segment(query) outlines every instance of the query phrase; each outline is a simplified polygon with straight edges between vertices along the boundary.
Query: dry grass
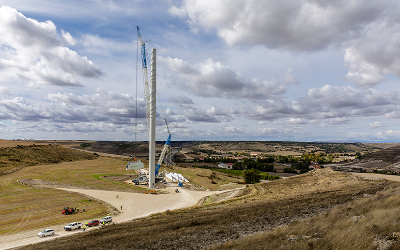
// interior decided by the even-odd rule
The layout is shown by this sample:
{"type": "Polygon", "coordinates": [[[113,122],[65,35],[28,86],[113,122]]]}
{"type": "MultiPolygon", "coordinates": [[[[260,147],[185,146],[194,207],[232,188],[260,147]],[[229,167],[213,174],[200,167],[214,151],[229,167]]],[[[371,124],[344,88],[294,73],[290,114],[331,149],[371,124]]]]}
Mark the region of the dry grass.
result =
{"type": "Polygon", "coordinates": [[[136,192],[143,192],[142,189],[132,186],[124,185],[120,183],[103,179],[102,176],[117,174],[121,175],[130,173],[125,170],[126,161],[121,159],[106,157],[99,157],[98,159],[45,165],[33,166],[26,167],[11,174],[0,176],[0,215],[2,218],[0,225],[0,235],[35,228],[41,228],[52,225],[58,225],[70,222],[71,219],[79,221],[79,220],[90,219],[106,215],[109,211],[107,207],[96,202],[88,202],[88,198],[80,195],[50,188],[38,188],[21,185],[17,181],[21,179],[39,179],[43,181],[71,186],[77,186],[95,189],[101,189],[116,190],[136,192]],[[87,212],[69,216],[62,216],[61,211],[64,206],[76,207],[77,205],[81,210],[86,209],[87,212]]]}
{"type": "Polygon", "coordinates": [[[127,161],[122,159],[106,157],[99,157],[98,159],[87,161],[64,162],[64,163],[37,166],[33,166],[26,170],[24,169],[20,171],[15,175],[19,178],[32,179],[39,179],[44,181],[87,188],[94,189],[116,190],[138,192],[143,192],[142,189],[132,186],[127,185],[114,181],[103,178],[103,176],[114,175],[126,175],[132,173],[131,171],[126,171],[125,168],[127,161]]]}
{"type": "Polygon", "coordinates": [[[97,156],[93,154],[89,153],[81,152],[56,145],[18,145],[14,147],[4,147],[0,148],[0,175],[8,174],[27,166],[56,163],[68,161],[89,160],[97,158],[97,156]]]}
{"type": "Polygon", "coordinates": [[[39,189],[20,185],[15,182],[10,182],[6,184],[2,183],[0,190],[0,214],[1,218],[0,229],[0,235],[4,235],[26,230],[46,227],[68,223],[72,220],[80,220],[94,218],[107,214],[107,208],[94,201],[89,202],[88,199],[79,195],[49,188],[43,188],[39,189]],[[85,210],[87,211],[76,214],[67,216],[61,214],[62,208],[66,206],[75,207],[79,207],[81,211],[85,210]]]}
{"type": "Polygon", "coordinates": [[[230,242],[218,247],[218,249],[276,249],[280,248],[285,249],[400,249],[400,232],[399,228],[400,220],[400,188],[396,188],[387,190],[366,198],[353,201],[343,206],[335,208],[322,214],[300,222],[295,222],[285,227],[260,235],[245,238],[241,240],[230,242]]]}
{"type": "MultiPolygon", "coordinates": [[[[371,181],[344,174],[322,170],[292,178],[285,179],[259,185],[251,186],[243,192],[244,198],[220,204],[211,204],[196,208],[173,211],[135,220],[131,222],[107,227],[82,234],[25,247],[23,249],[85,249],[89,248],[106,249],[196,249],[218,245],[216,249],[222,248],[229,249],[236,248],[245,249],[277,249],[282,245],[277,244],[270,248],[267,244],[261,245],[246,245],[242,248],[240,244],[234,245],[235,242],[222,246],[220,244],[247,236],[275,229],[285,225],[296,225],[297,221],[317,215],[338,205],[354,202],[365,194],[374,194],[378,191],[391,186],[396,186],[400,184],[384,181],[371,181]],[[85,242],[84,246],[80,242],[85,242]]],[[[329,230],[329,225],[325,225],[325,228],[318,229],[320,233],[329,230]]],[[[360,207],[355,206],[354,214],[361,209],[361,204],[360,207]]],[[[338,212],[337,217],[346,216],[338,212]]],[[[352,249],[350,248],[330,248],[334,249],[352,249]]],[[[314,226],[308,223],[308,227],[312,228],[314,226]]],[[[308,249],[299,247],[291,249],[308,249]]],[[[371,198],[364,198],[367,202],[371,198]]],[[[350,213],[347,218],[351,220],[350,213]]],[[[278,238],[283,234],[277,234],[278,238]]]]}
{"type": "Polygon", "coordinates": [[[18,145],[25,146],[37,144],[49,144],[46,142],[31,141],[21,140],[8,140],[0,139],[0,147],[16,147],[18,145]]]}
{"type": "MultiPolygon", "coordinates": [[[[49,188],[39,188],[22,185],[16,181],[23,179],[36,179],[43,183],[53,187],[77,187],[95,189],[118,190],[132,192],[142,192],[146,189],[131,185],[124,184],[117,180],[123,175],[130,175],[132,171],[125,171],[126,159],[107,157],[99,157],[93,160],[71,161],[54,164],[31,166],[26,166],[20,170],[7,175],[0,176],[0,215],[3,219],[0,225],[0,235],[20,231],[70,222],[71,217],[61,215],[61,209],[66,206],[80,207],[81,211],[85,208],[87,212],[72,216],[76,220],[90,219],[108,214],[108,208],[95,202],[87,202],[87,198],[79,195],[49,188]],[[103,176],[120,176],[117,178],[107,178],[103,176]]],[[[20,159],[25,163],[34,156],[35,162],[43,162],[40,157],[44,159],[54,159],[51,152],[62,152],[63,158],[58,157],[55,161],[78,159],[82,156],[93,155],[70,149],[66,149],[60,146],[38,145],[34,146],[23,146],[5,149],[11,152],[8,156],[20,159]],[[39,156],[31,152],[40,152],[39,156]]],[[[211,180],[206,177],[201,177],[196,175],[196,169],[192,170],[178,168],[176,172],[198,176],[194,180],[204,183],[208,182],[215,188],[232,180],[223,176],[216,178],[217,184],[211,184],[211,180]]],[[[205,175],[208,171],[199,170],[205,175]]]]}

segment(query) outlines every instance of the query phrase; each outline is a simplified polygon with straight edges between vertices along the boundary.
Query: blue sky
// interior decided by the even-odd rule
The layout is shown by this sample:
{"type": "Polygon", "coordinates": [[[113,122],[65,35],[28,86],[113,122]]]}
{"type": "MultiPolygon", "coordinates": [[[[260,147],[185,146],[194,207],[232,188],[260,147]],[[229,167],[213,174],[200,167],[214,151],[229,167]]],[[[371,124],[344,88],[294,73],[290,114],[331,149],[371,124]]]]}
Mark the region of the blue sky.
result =
{"type": "Polygon", "coordinates": [[[151,41],[146,48],[157,48],[157,140],[164,140],[168,137],[163,117],[168,120],[173,140],[258,140],[398,142],[400,137],[400,94],[399,90],[400,62],[400,7],[398,1],[370,1],[364,0],[338,1],[206,0],[125,1],[99,0],[68,1],[46,0],[0,0],[0,95],[0,139],[56,139],[113,140],[135,141],[136,93],[136,77],[138,81],[138,106],[136,134],[137,140],[147,140],[143,84],[140,64],[136,75],[137,59],[137,25],[151,41]]]}

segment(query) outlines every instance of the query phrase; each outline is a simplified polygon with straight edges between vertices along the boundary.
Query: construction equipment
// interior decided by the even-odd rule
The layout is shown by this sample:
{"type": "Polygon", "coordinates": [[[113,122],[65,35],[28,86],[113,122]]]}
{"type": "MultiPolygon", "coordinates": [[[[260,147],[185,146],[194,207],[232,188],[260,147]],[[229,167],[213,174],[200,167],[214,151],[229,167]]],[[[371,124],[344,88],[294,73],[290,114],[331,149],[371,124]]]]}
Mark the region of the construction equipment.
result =
{"type": "Polygon", "coordinates": [[[143,184],[147,184],[149,180],[146,176],[140,176],[136,178],[131,181],[136,185],[143,184]]]}
{"type": "Polygon", "coordinates": [[[163,174],[159,172],[159,170],[168,150],[169,150],[170,146],[171,136],[166,119],[164,118],[166,123],[169,135],[167,140],[164,146],[161,154],[158,160],[157,164],[155,164],[155,147],[156,105],[156,51],[153,47],[152,51],[151,64],[151,86],[149,86],[147,67],[146,47],[145,44],[151,40],[143,41],[142,34],[138,26],[137,27],[137,31],[138,39],[141,45],[141,56],[143,79],[144,89],[145,95],[146,113],[147,127],[148,131],[149,153],[149,171],[148,180],[150,188],[154,188],[156,182],[163,181],[164,179],[163,174]]]}
{"type": "Polygon", "coordinates": [[[129,162],[128,163],[126,166],[126,170],[129,170],[140,169],[144,168],[144,163],[140,161],[140,160],[133,156],[131,156],[131,157],[133,161],[129,162]]]}
{"type": "Polygon", "coordinates": [[[168,150],[169,152],[170,147],[171,135],[168,126],[166,118],[164,118],[167,128],[169,135],[167,140],[165,144],[164,145],[161,155],[159,157],[158,162],[155,169],[155,173],[156,177],[158,176],[160,167],[161,167],[162,162],[164,159],[167,152],[168,150]]]}
{"type": "MultiPolygon", "coordinates": [[[[147,68],[147,63],[146,48],[145,43],[149,42],[152,40],[143,41],[141,32],[138,26],[137,27],[137,33],[141,46],[141,51],[142,71],[144,88],[144,92],[146,111],[146,115],[147,127],[148,133],[150,129],[150,99],[149,84],[147,68]]],[[[149,133],[148,134],[149,137],[149,133]]]]}
{"type": "Polygon", "coordinates": [[[72,214],[76,212],[76,209],[67,207],[66,207],[62,210],[62,214],[69,215],[67,214],[72,214]]]}

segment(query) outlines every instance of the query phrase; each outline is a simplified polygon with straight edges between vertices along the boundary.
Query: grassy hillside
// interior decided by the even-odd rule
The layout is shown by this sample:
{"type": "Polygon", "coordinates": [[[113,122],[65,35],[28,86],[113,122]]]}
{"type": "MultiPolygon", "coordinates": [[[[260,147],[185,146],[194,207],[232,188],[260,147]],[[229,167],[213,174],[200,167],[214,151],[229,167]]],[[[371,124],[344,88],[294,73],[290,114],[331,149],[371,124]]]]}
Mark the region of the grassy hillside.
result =
{"type": "MultiPolygon", "coordinates": [[[[375,192],[399,186],[399,184],[382,180],[369,180],[350,174],[338,173],[328,169],[315,171],[299,176],[251,186],[244,190],[243,196],[233,201],[207,205],[195,208],[168,212],[154,215],[127,223],[119,224],[65,238],[60,238],[50,241],[24,247],[24,249],[85,249],[89,248],[104,249],[196,249],[213,246],[259,233],[275,229],[285,225],[294,225],[305,218],[312,217],[338,206],[350,202],[367,201],[378,200],[380,195],[375,192]]],[[[354,211],[346,210],[342,213],[342,217],[355,215],[367,214],[368,210],[364,212],[358,204],[354,211]]],[[[326,233],[329,224],[323,228],[319,229],[315,232],[326,233]]],[[[256,244],[242,249],[260,249],[256,244]]],[[[374,221],[380,229],[380,224],[388,221],[374,221]]],[[[271,248],[262,245],[261,249],[276,249],[280,247],[271,248]]],[[[341,213],[335,213],[338,219],[341,213]]],[[[231,245],[227,245],[226,249],[231,249],[231,245]]],[[[334,216],[329,220],[333,222],[334,216]]],[[[315,218],[325,218],[320,216],[315,218]]],[[[375,228],[371,226],[371,231],[375,228]]]]}
{"type": "Polygon", "coordinates": [[[400,232],[399,228],[400,220],[399,208],[400,200],[400,188],[386,190],[360,200],[356,200],[312,218],[299,222],[294,222],[289,225],[270,232],[226,243],[213,249],[288,249],[294,250],[301,249],[389,249],[400,249],[400,232]]]}
{"type": "Polygon", "coordinates": [[[18,145],[14,147],[4,147],[0,148],[0,175],[8,174],[27,166],[31,166],[35,165],[56,163],[63,162],[67,162],[81,160],[91,160],[98,157],[94,154],[86,153],[56,145],[47,145],[18,145]]]}

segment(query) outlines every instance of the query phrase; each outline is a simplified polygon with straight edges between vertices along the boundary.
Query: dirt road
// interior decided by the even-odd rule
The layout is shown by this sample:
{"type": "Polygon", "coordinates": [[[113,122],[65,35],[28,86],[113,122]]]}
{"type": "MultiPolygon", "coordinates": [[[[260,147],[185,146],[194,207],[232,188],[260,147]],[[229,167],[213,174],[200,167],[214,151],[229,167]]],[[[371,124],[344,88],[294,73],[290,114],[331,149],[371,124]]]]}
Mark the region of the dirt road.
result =
{"type": "Polygon", "coordinates": [[[369,178],[373,178],[389,180],[394,181],[400,181],[400,176],[396,175],[388,175],[382,174],[366,173],[353,173],[356,175],[365,177],[369,178]]]}
{"type": "MultiPolygon", "coordinates": [[[[61,188],[66,191],[81,193],[107,202],[121,211],[121,213],[113,217],[114,222],[119,223],[133,219],[147,216],[151,214],[165,211],[188,207],[195,205],[202,198],[217,193],[226,192],[224,191],[195,191],[179,188],[180,192],[176,194],[174,191],[178,186],[171,186],[166,189],[169,193],[155,195],[151,194],[133,193],[113,191],[78,189],[69,189],[61,188]]],[[[82,232],[82,229],[69,232],[63,230],[64,225],[60,225],[52,228],[56,231],[56,235],[43,238],[39,238],[37,234],[41,230],[34,230],[7,236],[1,237],[0,242],[0,249],[7,249],[53,239],[57,237],[65,236],[75,233],[82,232]]],[[[89,230],[96,230],[98,227],[86,229],[89,230]]],[[[81,221],[81,223],[86,223],[86,221],[81,221]]]]}

